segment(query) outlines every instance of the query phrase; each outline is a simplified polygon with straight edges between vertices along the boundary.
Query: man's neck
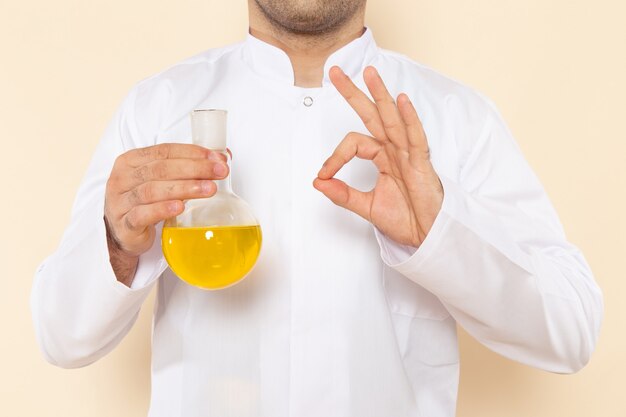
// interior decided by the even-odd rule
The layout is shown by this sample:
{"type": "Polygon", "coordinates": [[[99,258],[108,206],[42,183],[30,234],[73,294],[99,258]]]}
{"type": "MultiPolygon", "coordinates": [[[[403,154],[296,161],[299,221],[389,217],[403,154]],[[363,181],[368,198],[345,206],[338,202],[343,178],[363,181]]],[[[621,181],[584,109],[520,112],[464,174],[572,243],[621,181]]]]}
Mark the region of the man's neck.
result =
{"type": "Polygon", "coordinates": [[[322,85],[324,66],[327,59],[331,54],[353,40],[361,36],[365,30],[364,25],[363,15],[358,15],[334,32],[318,36],[294,34],[281,31],[265,19],[259,10],[250,7],[250,22],[249,31],[252,36],[281,49],[289,56],[294,72],[294,85],[302,87],[318,87],[322,85]]]}

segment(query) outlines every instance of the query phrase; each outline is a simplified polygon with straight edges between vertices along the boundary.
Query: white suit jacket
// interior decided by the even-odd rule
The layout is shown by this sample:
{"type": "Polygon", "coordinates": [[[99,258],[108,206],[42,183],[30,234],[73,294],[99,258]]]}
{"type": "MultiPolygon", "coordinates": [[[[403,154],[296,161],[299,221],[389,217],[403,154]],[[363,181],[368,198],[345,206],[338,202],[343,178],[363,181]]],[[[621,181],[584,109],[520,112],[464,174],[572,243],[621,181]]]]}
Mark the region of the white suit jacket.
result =
{"type": "MultiPolygon", "coordinates": [[[[456,323],[487,347],[511,359],[553,372],[568,373],[584,367],[594,348],[602,315],[602,296],[581,253],[567,240],[551,203],[491,101],[472,90],[398,54],[377,47],[369,30],[329,56],[322,87],[297,88],[289,59],[283,51],[249,35],[240,43],[203,52],[137,84],[125,99],[100,142],[76,197],[72,219],[56,252],[39,266],[32,294],[32,308],[39,344],[48,361],[62,367],[79,367],[92,363],[112,350],[132,327],[143,301],[154,286],[158,287],[153,327],[151,417],[422,417],[454,416],[459,369],[456,323]],[[115,158],[130,149],[166,142],[190,142],[189,112],[201,108],[228,109],[228,142],[233,154],[233,190],[251,205],[263,229],[264,241],[258,264],[244,282],[222,291],[207,292],[187,285],[169,271],[160,249],[160,227],[153,248],[143,255],[131,289],[117,281],[109,263],[103,216],[104,188],[115,158]],[[376,66],[392,95],[407,92],[419,113],[428,138],[432,161],[444,187],[444,203],[426,240],[418,249],[396,244],[358,216],[332,204],[310,185],[324,161],[348,131],[367,132],[361,121],[328,80],[328,69],[337,64],[366,92],[361,72],[366,65],[376,66]]],[[[368,189],[375,181],[376,171],[369,161],[352,161],[338,176],[357,188],[368,189]]]]}

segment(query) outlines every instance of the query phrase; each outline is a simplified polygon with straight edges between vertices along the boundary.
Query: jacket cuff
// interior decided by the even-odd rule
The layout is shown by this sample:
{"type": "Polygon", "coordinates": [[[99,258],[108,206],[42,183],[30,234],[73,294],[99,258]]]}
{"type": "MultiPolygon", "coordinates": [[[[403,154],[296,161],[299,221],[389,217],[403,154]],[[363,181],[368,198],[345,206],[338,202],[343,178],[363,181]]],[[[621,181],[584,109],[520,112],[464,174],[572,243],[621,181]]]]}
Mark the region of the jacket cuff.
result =
{"type": "Polygon", "coordinates": [[[115,289],[120,295],[127,296],[143,292],[150,288],[163,272],[167,268],[167,264],[163,256],[161,249],[161,225],[158,226],[152,247],[145,253],[140,256],[134,278],[130,288],[124,284],[118,281],[112,268],[109,257],[109,253],[106,234],[106,227],[103,218],[97,222],[96,230],[93,232],[98,236],[97,243],[98,247],[94,249],[93,253],[103,254],[104,258],[102,262],[105,266],[106,272],[103,277],[106,281],[107,285],[115,289]]]}
{"type": "Polygon", "coordinates": [[[387,236],[375,227],[375,235],[381,250],[381,258],[386,265],[401,272],[407,270],[411,271],[416,269],[431,256],[436,249],[439,242],[446,233],[451,219],[448,213],[450,204],[453,204],[450,194],[454,192],[453,185],[447,178],[440,176],[440,180],[444,190],[444,196],[441,208],[435,219],[431,228],[421,245],[417,248],[408,245],[404,245],[396,242],[387,236]]]}

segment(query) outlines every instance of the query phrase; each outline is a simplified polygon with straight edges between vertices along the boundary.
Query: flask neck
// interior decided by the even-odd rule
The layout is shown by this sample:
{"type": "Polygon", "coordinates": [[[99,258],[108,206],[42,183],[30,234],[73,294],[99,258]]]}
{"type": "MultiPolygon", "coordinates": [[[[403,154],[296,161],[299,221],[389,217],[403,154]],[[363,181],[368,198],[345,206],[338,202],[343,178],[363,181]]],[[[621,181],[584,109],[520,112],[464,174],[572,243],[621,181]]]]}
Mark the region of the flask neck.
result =
{"type": "Polygon", "coordinates": [[[219,153],[228,168],[228,175],[224,178],[220,180],[216,180],[212,181],[216,184],[217,189],[217,193],[233,193],[231,182],[231,173],[232,163],[230,155],[226,150],[220,150],[212,149],[212,153],[213,152],[219,153]]]}

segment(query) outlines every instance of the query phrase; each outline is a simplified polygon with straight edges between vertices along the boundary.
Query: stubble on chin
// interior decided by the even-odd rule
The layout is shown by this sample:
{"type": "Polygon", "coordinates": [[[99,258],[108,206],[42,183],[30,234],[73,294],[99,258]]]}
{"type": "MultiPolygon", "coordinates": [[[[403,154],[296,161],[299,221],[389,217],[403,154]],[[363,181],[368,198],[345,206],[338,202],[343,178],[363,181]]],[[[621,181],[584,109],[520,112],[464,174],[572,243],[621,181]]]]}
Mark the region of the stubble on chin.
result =
{"type": "Polygon", "coordinates": [[[365,0],[254,0],[259,9],[274,29],[282,33],[303,38],[314,38],[318,39],[331,36],[338,31],[365,6],[365,0]]]}

